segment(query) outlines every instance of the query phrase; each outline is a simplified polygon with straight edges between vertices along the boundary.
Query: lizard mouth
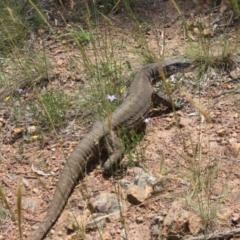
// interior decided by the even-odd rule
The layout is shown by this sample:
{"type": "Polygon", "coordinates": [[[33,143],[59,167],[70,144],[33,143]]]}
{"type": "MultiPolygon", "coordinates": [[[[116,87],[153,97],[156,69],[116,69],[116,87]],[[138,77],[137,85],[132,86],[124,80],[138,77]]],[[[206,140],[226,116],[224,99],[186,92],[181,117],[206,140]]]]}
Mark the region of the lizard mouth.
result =
{"type": "Polygon", "coordinates": [[[198,66],[199,66],[199,63],[195,62],[185,61],[177,63],[176,63],[164,66],[164,68],[166,76],[169,76],[175,73],[180,72],[189,72],[193,70],[198,66]]]}

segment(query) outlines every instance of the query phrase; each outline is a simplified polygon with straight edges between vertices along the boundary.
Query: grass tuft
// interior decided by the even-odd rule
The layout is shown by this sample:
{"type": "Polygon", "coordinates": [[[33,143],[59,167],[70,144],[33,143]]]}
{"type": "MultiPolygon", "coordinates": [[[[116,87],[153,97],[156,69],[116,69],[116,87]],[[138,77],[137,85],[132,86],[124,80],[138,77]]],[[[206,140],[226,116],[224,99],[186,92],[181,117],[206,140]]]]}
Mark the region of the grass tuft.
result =
{"type": "MultiPolygon", "coordinates": [[[[36,31],[41,28],[45,28],[46,24],[42,17],[39,16],[40,13],[43,16],[42,12],[43,10],[39,1],[34,1],[38,3],[34,5],[35,9],[32,6],[28,1],[22,0],[17,1],[13,0],[2,0],[0,3],[0,13],[1,17],[0,22],[0,36],[1,34],[0,43],[0,48],[1,52],[0,57],[2,57],[11,52],[17,48],[23,46],[25,42],[26,38],[32,31],[36,31]],[[35,12],[37,8],[38,12],[35,12]]],[[[34,3],[31,1],[32,5],[34,3]]]]}
{"type": "Polygon", "coordinates": [[[30,88],[33,89],[36,85],[41,83],[44,80],[48,79],[51,67],[50,63],[43,51],[36,52],[28,48],[29,49],[19,49],[15,52],[14,56],[9,57],[0,59],[0,63],[2,67],[2,70],[0,70],[0,95],[2,100],[8,96],[14,95],[17,89],[22,89],[26,91],[30,88]]]}
{"type": "Polygon", "coordinates": [[[235,13],[238,14],[240,14],[240,1],[238,0],[229,0],[230,5],[235,13]]]}
{"type": "Polygon", "coordinates": [[[34,117],[39,123],[42,127],[42,128],[46,130],[50,128],[50,126],[54,128],[58,128],[64,124],[65,122],[67,110],[68,110],[70,103],[69,98],[68,100],[67,95],[61,92],[57,92],[53,90],[50,90],[40,95],[36,102],[33,103],[30,107],[34,117]]]}

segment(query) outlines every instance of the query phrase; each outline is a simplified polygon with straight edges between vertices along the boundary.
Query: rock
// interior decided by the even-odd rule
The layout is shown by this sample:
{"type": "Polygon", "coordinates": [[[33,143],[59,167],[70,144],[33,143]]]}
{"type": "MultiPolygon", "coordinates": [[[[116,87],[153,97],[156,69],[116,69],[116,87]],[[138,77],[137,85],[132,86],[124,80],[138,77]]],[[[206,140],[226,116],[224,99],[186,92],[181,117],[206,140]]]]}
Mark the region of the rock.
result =
{"type": "Polygon", "coordinates": [[[180,203],[174,202],[171,207],[163,223],[163,229],[162,234],[169,237],[167,238],[173,240],[181,239],[181,236],[188,234],[192,235],[194,236],[198,234],[203,230],[203,226],[201,220],[201,218],[195,214],[188,211],[184,210],[180,203]]]}
{"type": "Polygon", "coordinates": [[[91,220],[88,222],[86,226],[86,230],[88,230],[89,231],[103,228],[106,224],[107,220],[106,222],[107,217],[102,214],[101,214],[97,213],[99,214],[94,214],[91,216],[91,220]]]}
{"type": "Polygon", "coordinates": [[[59,59],[56,63],[57,66],[62,66],[64,62],[63,60],[59,59]]]}
{"type": "Polygon", "coordinates": [[[163,222],[163,217],[161,216],[156,215],[152,217],[151,224],[151,235],[153,239],[161,239],[161,234],[163,222]]]}
{"type": "Polygon", "coordinates": [[[143,223],[143,216],[140,216],[136,218],[136,223],[138,224],[143,223]]]}
{"type": "Polygon", "coordinates": [[[142,188],[145,188],[147,186],[153,186],[157,181],[157,177],[151,174],[146,173],[142,173],[138,175],[137,175],[134,182],[134,185],[136,185],[142,188]]]}
{"type": "Polygon", "coordinates": [[[0,128],[4,127],[6,123],[6,121],[2,118],[0,118],[0,128]]]}
{"type": "Polygon", "coordinates": [[[218,131],[217,129],[217,134],[220,136],[224,136],[226,132],[225,129],[219,129],[218,131]]]}
{"type": "Polygon", "coordinates": [[[102,234],[102,239],[105,240],[112,240],[112,237],[109,233],[105,232],[102,234]]]}
{"type": "Polygon", "coordinates": [[[240,222],[240,214],[237,213],[233,213],[232,220],[233,223],[235,224],[240,222]]]}
{"type": "Polygon", "coordinates": [[[147,224],[136,224],[138,225],[134,225],[134,227],[127,232],[127,237],[126,237],[122,239],[137,240],[144,240],[151,239],[150,237],[149,226],[148,228],[147,224]]]}
{"type": "Polygon", "coordinates": [[[240,154],[240,143],[234,143],[232,144],[230,146],[230,144],[225,147],[224,151],[224,155],[229,156],[231,156],[237,158],[240,154]]]}
{"type": "Polygon", "coordinates": [[[202,33],[204,37],[213,37],[214,33],[213,32],[210,28],[205,28],[202,33]]]}
{"type": "Polygon", "coordinates": [[[127,198],[130,203],[136,205],[143,203],[145,199],[149,197],[150,196],[152,191],[152,187],[148,186],[147,186],[144,188],[134,185],[130,187],[127,192],[127,198]]]}
{"type": "Polygon", "coordinates": [[[240,77],[240,70],[234,70],[230,72],[230,75],[233,80],[239,79],[240,77]]]}
{"type": "Polygon", "coordinates": [[[27,133],[31,135],[37,132],[35,131],[37,130],[36,126],[28,126],[27,129],[27,133]]]}
{"type": "Polygon", "coordinates": [[[134,182],[128,185],[127,196],[127,198],[130,203],[135,205],[143,203],[151,194],[153,191],[153,187],[155,183],[156,185],[157,179],[157,177],[153,175],[147,173],[141,172],[143,173],[140,173],[136,176],[134,182]]]}
{"type": "Polygon", "coordinates": [[[90,198],[90,202],[89,204],[93,211],[94,212],[96,212],[107,213],[107,214],[116,212],[120,210],[119,206],[121,206],[121,211],[123,206],[124,207],[122,202],[119,200],[117,195],[112,193],[102,192],[98,196],[90,198]]]}
{"type": "Polygon", "coordinates": [[[174,184],[177,185],[176,180],[170,178],[159,176],[154,176],[154,175],[143,172],[137,175],[132,181],[133,182],[125,181],[121,181],[121,186],[123,190],[125,190],[127,199],[130,203],[135,205],[143,203],[145,200],[153,194],[159,194],[165,191],[168,191],[170,187],[174,184]]]}
{"type": "Polygon", "coordinates": [[[37,207],[39,203],[39,200],[35,198],[28,197],[24,197],[22,203],[22,207],[23,209],[28,211],[31,212],[35,212],[37,207]]]}
{"type": "Polygon", "coordinates": [[[12,136],[15,138],[21,137],[22,136],[24,132],[24,128],[20,127],[21,128],[16,128],[12,129],[11,134],[12,132],[12,136]]]}

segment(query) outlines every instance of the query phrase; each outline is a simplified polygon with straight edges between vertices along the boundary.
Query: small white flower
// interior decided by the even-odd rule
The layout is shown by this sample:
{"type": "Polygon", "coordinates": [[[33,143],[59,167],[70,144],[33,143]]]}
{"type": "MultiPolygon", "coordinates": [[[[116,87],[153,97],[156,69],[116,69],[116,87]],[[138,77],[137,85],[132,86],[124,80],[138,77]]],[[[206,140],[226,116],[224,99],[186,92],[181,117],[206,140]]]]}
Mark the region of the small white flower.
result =
{"type": "Polygon", "coordinates": [[[117,99],[114,95],[107,95],[108,100],[111,102],[112,102],[117,99]]]}
{"type": "Polygon", "coordinates": [[[145,118],[143,121],[143,122],[148,123],[150,122],[151,118],[145,118]]]}
{"type": "Polygon", "coordinates": [[[18,87],[17,91],[19,94],[23,93],[23,89],[19,88],[18,87]]]}

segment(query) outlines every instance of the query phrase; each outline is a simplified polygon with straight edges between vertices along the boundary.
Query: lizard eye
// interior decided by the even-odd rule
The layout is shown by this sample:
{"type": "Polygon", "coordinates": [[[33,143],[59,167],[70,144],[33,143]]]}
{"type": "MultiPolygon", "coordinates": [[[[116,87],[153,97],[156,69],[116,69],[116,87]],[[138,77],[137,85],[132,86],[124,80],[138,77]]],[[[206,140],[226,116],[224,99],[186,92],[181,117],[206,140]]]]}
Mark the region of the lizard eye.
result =
{"type": "Polygon", "coordinates": [[[166,69],[166,74],[171,74],[176,72],[178,68],[174,65],[170,66],[167,66],[166,69]]]}

